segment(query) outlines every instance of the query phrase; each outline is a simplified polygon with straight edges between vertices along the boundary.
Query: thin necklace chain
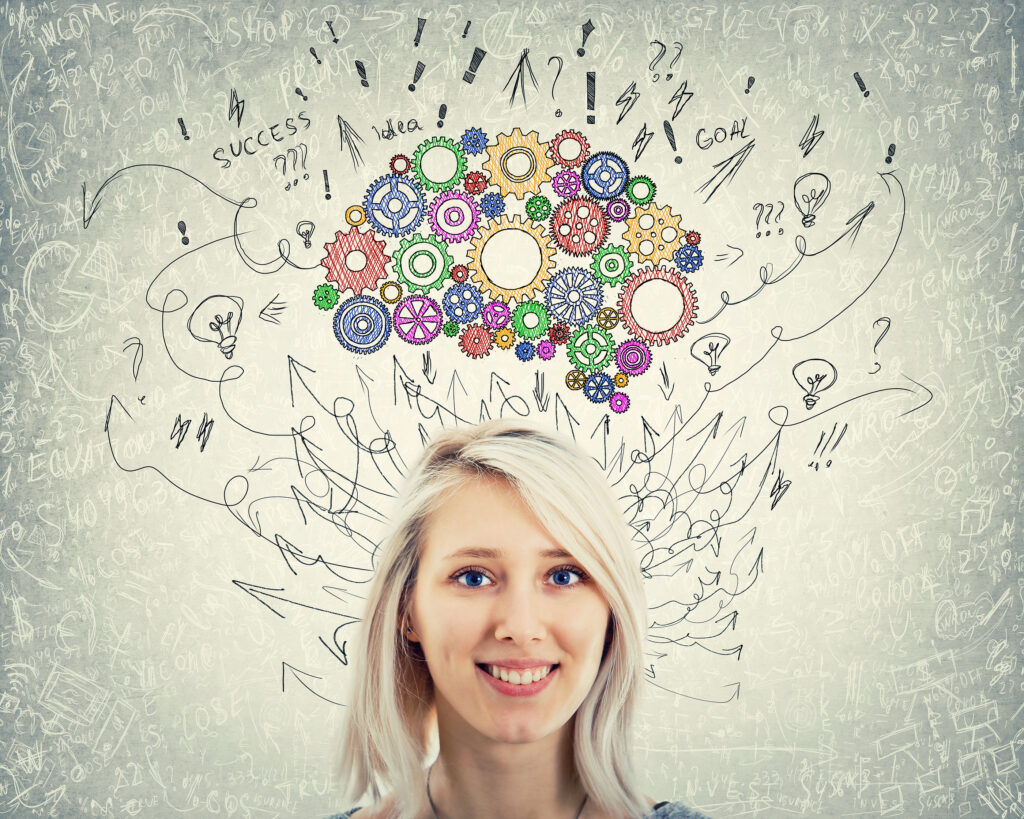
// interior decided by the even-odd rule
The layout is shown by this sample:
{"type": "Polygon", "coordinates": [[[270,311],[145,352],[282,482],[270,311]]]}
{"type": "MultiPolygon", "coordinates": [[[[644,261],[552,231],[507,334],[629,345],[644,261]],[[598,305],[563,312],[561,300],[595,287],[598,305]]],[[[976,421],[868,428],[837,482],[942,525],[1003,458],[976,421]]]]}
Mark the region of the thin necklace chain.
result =
{"type": "MultiPolygon", "coordinates": [[[[431,796],[429,785],[429,781],[433,766],[432,764],[428,772],[426,787],[428,799],[430,804],[434,819],[439,819],[438,815],[431,796]]],[[[575,818],[578,819],[582,813],[588,797],[588,795],[585,795],[584,799],[575,818]]]]}

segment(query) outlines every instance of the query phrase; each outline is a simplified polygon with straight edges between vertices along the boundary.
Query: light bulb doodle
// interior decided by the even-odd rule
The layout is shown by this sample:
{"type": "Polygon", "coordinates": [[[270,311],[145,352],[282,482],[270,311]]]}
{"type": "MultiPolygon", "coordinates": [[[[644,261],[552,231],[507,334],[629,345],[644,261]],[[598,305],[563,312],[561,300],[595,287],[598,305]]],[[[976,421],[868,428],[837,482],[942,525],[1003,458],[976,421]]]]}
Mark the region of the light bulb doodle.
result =
{"type": "Polygon", "coordinates": [[[798,363],[793,369],[792,373],[797,383],[805,393],[804,399],[806,408],[810,411],[815,405],[821,392],[831,387],[837,379],[837,373],[835,367],[829,362],[823,359],[810,359],[798,363]]]}
{"type": "Polygon", "coordinates": [[[313,222],[306,220],[302,220],[296,226],[296,233],[303,239],[305,248],[307,249],[311,248],[311,237],[315,229],[315,225],[313,222]]]}
{"type": "Polygon", "coordinates": [[[715,375],[720,368],[719,359],[722,353],[730,342],[730,337],[722,333],[713,332],[705,335],[698,339],[691,345],[690,352],[691,356],[707,367],[710,374],[715,375]]]}
{"type": "Polygon", "coordinates": [[[819,173],[807,173],[798,178],[794,184],[794,200],[797,207],[803,216],[802,222],[803,226],[808,228],[813,226],[817,212],[822,206],[830,193],[830,181],[826,175],[819,173]]]}
{"type": "Polygon", "coordinates": [[[227,359],[231,360],[237,339],[237,333],[242,317],[243,301],[239,297],[218,295],[209,297],[200,303],[188,320],[188,330],[197,341],[215,343],[227,359]]]}

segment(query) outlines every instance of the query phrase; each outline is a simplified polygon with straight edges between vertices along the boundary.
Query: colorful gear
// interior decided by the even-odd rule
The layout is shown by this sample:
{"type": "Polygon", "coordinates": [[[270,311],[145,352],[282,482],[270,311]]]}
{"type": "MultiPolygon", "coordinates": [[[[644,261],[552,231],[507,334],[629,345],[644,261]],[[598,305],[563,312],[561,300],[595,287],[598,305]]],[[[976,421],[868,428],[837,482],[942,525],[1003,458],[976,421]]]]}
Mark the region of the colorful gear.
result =
{"type": "Polygon", "coordinates": [[[606,207],[606,212],[610,220],[617,222],[624,221],[630,215],[630,207],[628,202],[621,198],[616,198],[609,201],[606,207]]]}
{"type": "Polygon", "coordinates": [[[494,335],[494,341],[500,348],[506,350],[514,345],[516,337],[514,331],[510,328],[506,327],[498,330],[494,335]]]}
{"type": "Polygon", "coordinates": [[[541,221],[547,218],[551,212],[551,204],[547,197],[537,195],[530,198],[526,204],[526,213],[528,217],[535,221],[541,221]]]}
{"type": "Polygon", "coordinates": [[[479,171],[473,171],[467,173],[463,181],[463,186],[468,193],[475,194],[480,194],[487,188],[487,178],[479,171]]]}
{"type": "Polygon", "coordinates": [[[461,324],[472,322],[481,316],[483,305],[480,292],[474,285],[467,283],[453,285],[444,295],[443,308],[450,319],[461,324]]]}
{"type": "Polygon", "coordinates": [[[626,237],[629,243],[629,251],[637,255],[641,261],[656,264],[672,258],[674,252],[679,246],[681,237],[680,228],[680,216],[672,214],[668,205],[660,208],[655,205],[637,207],[632,217],[627,220],[626,237]],[[665,236],[670,230],[673,235],[665,236]]]}
{"type": "Polygon", "coordinates": [[[589,197],[575,197],[560,204],[551,219],[551,234],[554,240],[562,250],[571,255],[578,256],[592,252],[602,244],[607,233],[607,220],[599,204],[589,197]]]}
{"type": "Polygon", "coordinates": [[[625,247],[616,245],[609,245],[596,250],[590,268],[598,279],[608,285],[618,285],[627,278],[632,270],[632,263],[628,251],[625,247]]]}
{"type": "Polygon", "coordinates": [[[397,302],[402,297],[403,291],[401,285],[396,282],[388,281],[380,285],[379,294],[383,301],[390,304],[397,302]]]}
{"type": "Polygon", "coordinates": [[[585,371],[590,370],[598,370],[608,365],[614,357],[614,348],[611,333],[595,325],[584,325],[573,332],[566,349],[567,355],[577,369],[585,371]]]}
{"type": "Polygon", "coordinates": [[[397,336],[408,343],[420,345],[433,340],[441,331],[443,319],[441,308],[435,300],[427,296],[413,295],[407,297],[397,304],[394,310],[394,327],[397,336]]]}
{"type": "Polygon", "coordinates": [[[463,150],[470,155],[476,155],[481,153],[487,148],[487,135],[481,129],[475,128],[469,128],[463,134],[460,140],[463,150]]]}
{"type": "Polygon", "coordinates": [[[400,175],[404,175],[410,170],[411,164],[409,158],[403,154],[396,154],[390,161],[390,170],[394,173],[400,175]]]}
{"type": "Polygon", "coordinates": [[[523,199],[527,193],[539,194],[541,184],[550,180],[549,169],[556,163],[547,156],[548,144],[538,142],[538,132],[532,131],[524,135],[519,127],[514,127],[512,134],[498,134],[496,146],[488,145],[486,149],[489,159],[483,164],[483,169],[488,171],[491,184],[498,186],[503,196],[513,195],[518,199],[523,199]],[[508,165],[516,165],[521,157],[528,161],[528,168],[524,173],[518,173],[508,165]]]}
{"type": "Polygon", "coordinates": [[[324,245],[327,254],[319,263],[328,270],[325,278],[336,283],[340,292],[351,289],[356,296],[366,289],[376,289],[379,281],[387,276],[385,266],[392,258],[384,253],[385,242],[376,240],[372,231],[360,232],[358,227],[353,227],[346,233],[339,230],[336,234],[335,241],[324,245]]]}
{"type": "Polygon", "coordinates": [[[436,192],[441,192],[450,190],[461,182],[466,172],[468,161],[465,152],[460,144],[451,139],[444,137],[432,137],[421,143],[415,151],[411,161],[412,171],[420,185],[425,189],[436,192]],[[423,161],[427,153],[436,150],[447,150],[453,155],[455,162],[455,169],[447,179],[436,179],[429,176],[423,166],[423,161]]]}
{"type": "Polygon", "coordinates": [[[448,191],[435,198],[429,207],[428,220],[435,233],[449,243],[457,243],[469,239],[475,232],[480,221],[481,213],[478,205],[469,195],[456,191],[448,191]]]}
{"type": "Polygon", "coordinates": [[[602,287],[590,272],[578,267],[570,267],[557,272],[546,285],[545,292],[545,299],[549,314],[565,323],[579,325],[584,324],[595,316],[602,301],[602,287]]]}
{"type": "Polygon", "coordinates": [[[463,331],[458,342],[460,347],[467,356],[474,358],[480,358],[490,353],[493,344],[493,340],[490,332],[480,325],[469,325],[463,331]]]}
{"type": "Polygon", "coordinates": [[[611,378],[606,374],[602,372],[594,372],[588,376],[583,388],[584,393],[588,399],[595,403],[600,403],[608,400],[612,394],[614,385],[611,378]]]}
{"type": "Polygon", "coordinates": [[[693,323],[697,310],[697,298],[692,286],[684,276],[679,275],[671,269],[659,267],[637,271],[623,285],[619,295],[618,307],[622,324],[631,335],[650,344],[662,345],[671,342],[685,333],[693,323]],[[641,326],[631,312],[632,301],[637,289],[645,283],[656,279],[665,281],[677,288],[682,297],[683,305],[679,318],[673,326],[663,331],[651,331],[641,326]]]}
{"type": "Polygon", "coordinates": [[[571,390],[576,391],[582,389],[586,380],[586,376],[584,372],[575,368],[567,373],[565,379],[567,387],[571,390]]]}
{"type": "Polygon", "coordinates": [[[472,279],[493,299],[499,299],[508,303],[531,299],[546,283],[554,266],[555,248],[541,226],[517,215],[512,217],[504,216],[479,230],[472,240],[472,246],[468,251],[472,279]],[[497,285],[488,275],[482,264],[483,253],[487,242],[505,230],[515,230],[528,234],[536,243],[540,253],[540,262],[532,280],[518,288],[507,288],[497,285]]]}
{"type": "Polygon", "coordinates": [[[492,330],[504,327],[508,324],[511,318],[511,311],[508,304],[500,300],[493,300],[484,307],[483,316],[484,325],[492,330]]]}
{"type": "Polygon", "coordinates": [[[586,162],[581,172],[582,183],[587,192],[598,199],[610,199],[620,196],[626,188],[629,178],[629,169],[625,161],[615,153],[609,152],[599,152],[590,157],[586,162]]]}
{"type": "MultiPolygon", "coordinates": [[[[624,376],[638,376],[645,372],[650,366],[652,356],[649,347],[639,340],[629,339],[619,345],[616,351],[616,364],[624,376]]],[[[626,385],[617,382],[618,387],[626,385]]]]}
{"type": "Polygon", "coordinates": [[[597,315],[597,324],[604,329],[610,330],[617,326],[619,322],[619,316],[615,308],[609,307],[605,307],[600,310],[597,315]]]}
{"type": "Polygon", "coordinates": [[[363,354],[372,353],[384,345],[390,333],[391,327],[391,318],[385,305],[380,301],[370,296],[355,295],[340,304],[334,318],[334,330],[339,343],[352,352],[363,354]]]}
{"type": "Polygon", "coordinates": [[[554,178],[552,182],[553,189],[557,195],[565,199],[571,198],[579,192],[581,185],[580,179],[577,173],[572,170],[567,169],[558,173],[554,178]]]}
{"type": "Polygon", "coordinates": [[[339,297],[338,290],[333,286],[326,283],[321,283],[314,290],[312,298],[314,305],[321,310],[330,310],[338,303],[339,297]]]}
{"type": "Polygon", "coordinates": [[[483,196],[480,201],[480,208],[484,214],[493,219],[495,219],[503,214],[505,210],[505,203],[503,197],[498,192],[491,192],[483,196]]]}
{"type": "Polygon", "coordinates": [[[687,244],[692,245],[698,245],[700,242],[700,236],[699,232],[695,231],[688,231],[686,234],[686,240],[687,244]]]}
{"type": "Polygon", "coordinates": [[[623,393],[613,393],[608,400],[610,408],[615,412],[620,414],[626,411],[630,404],[628,396],[623,393]]]}
{"type": "Polygon", "coordinates": [[[649,177],[642,175],[638,175],[629,181],[625,192],[627,197],[634,205],[641,206],[648,204],[654,199],[656,192],[656,185],[649,177]],[[637,188],[643,189],[643,195],[637,193],[637,188]]]}
{"type": "Polygon", "coordinates": [[[442,326],[442,330],[446,336],[451,337],[457,336],[459,332],[458,323],[454,321],[448,321],[442,326]]]}
{"type": "Polygon", "coordinates": [[[513,311],[511,321],[518,336],[524,339],[533,339],[542,337],[547,333],[549,322],[548,312],[542,303],[534,301],[523,301],[513,311]],[[528,316],[536,316],[536,324],[527,325],[526,320],[528,316]]]}
{"type": "Polygon", "coordinates": [[[629,376],[622,372],[617,372],[613,378],[614,383],[616,387],[623,388],[627,386],[629,382],[629,376]]]}
{"type": "Polygon", "coordinates": [[[589,153],[589,143],[580,131],[574,130],[564,130],[553,138],[549,146],[549,151],[553,159],[559,164],[566,168],[576,168],[583,164],[589,153]],[[576,142],[580,149],[578,156],[569,159],[562,155],[561,146],[563,142],[576,142]]]}
{"type": "Polygon", "coordinates": [[[421,222],[426,212],[426,202],[424,192],[411,180],[396,174],[390,174],[379,178],[370,185],[364,197],[363,205],[364,215],[378,232],[388,236],[399,237],[413,231],[421,222]]]}
{"type": "Polygon", "coordinates": [[[556,345],[568,343],[569,337],[569,329],[566,324],[559,323],[550,327],[549,332],[549,339],[556,345]]]}
{"type": "Polygon", "coordinates": [[[366,220],[366,213],[363,207],[357,205],[353,205],[346,209],[346,221],[353,226],[358,226],[363,224],[366,220]]]}
{"type": "Polygon", "coordinates": [[[425,293],[435,289],[441,289],[449,276],[453,260],[443,243],[435,237],[417,234],[401,240],[401,244],[394,257],[393,270],[408,291],[425,293]]]}
{"type": "Polygon", "coordinates": [[[549,340],[545,339],[537,343],[536,348],[536,352],[538,357],[544,360],[549,360],[554,357],[556,350],[555,345],[549,340]]]}
{"type": "Polygon", "coordinates": [[[516,347],[516,356],[522,361],[528,361],[533,359],[536,351],[534,345],[527,341],[521,341],[516,347]]]}
{"type": "Polygon", "coordinates": [[[702,251],[694,245],[686,244],[678,249],[673,255],[673,261],[683,272],[692,273],[702,266],[703,258],[702,251]]]}
{"type": "Polygon", "coordinates": [[[465,265],[459,265],[452,266],[451,273],[452,279],[456,282],[462,283],[468,278],[469,270],[465,265]]]}

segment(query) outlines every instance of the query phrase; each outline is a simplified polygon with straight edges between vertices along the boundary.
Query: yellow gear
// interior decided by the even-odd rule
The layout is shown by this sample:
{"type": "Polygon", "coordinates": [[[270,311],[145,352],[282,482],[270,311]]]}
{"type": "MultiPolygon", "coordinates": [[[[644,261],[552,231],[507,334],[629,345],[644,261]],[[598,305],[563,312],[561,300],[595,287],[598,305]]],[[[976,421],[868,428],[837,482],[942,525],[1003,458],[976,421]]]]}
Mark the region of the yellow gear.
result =
{"type": "Polygon", "coordinates": [[[545,235],[543,225],[534,223],[518,215],[511,217],[505,215],[491,222],[473,237],[472,246],[468,251],[470,262],[471,278],[481,289],[489,294],[491,299],[499,299],[510,304],[513,300],[518,303],[531,299],[541,290],[551,275],[555,264],[555,249],[550,239],[545,235]],[[528,234],[534,239],[540,251],[540,265],[532,280],[522,287],[510,289],[499,286],[488,277],[481,260],[484,247],[490,239],[505,230],[517,230],[528,234]]]}
{"type": "Polygon", "coordinates": [[[629,243],[628,251],[636,254],[641,262],[651,263],[656,265],[663,261],[671,260],[674,253],[685,238],[680,228],[681,217],[672,213],[667,205],[661,208],[651,205],[637,207],[632,215],[626,221],[627,229],[625,237],[629,243]],[[674,231],[670,238],[666,238],[665,232],[674,231]]]}
{"type": "Polygon", "coordinates": [[[346,221],[353,226],[358,226],[363,224],[366,220],[366,216],[364,208],[358,205],[352,205],[346,211],[346,221]]]}
{"type": "Polygon", "coordinates": [[[511,194],[522,200],[527,194],[540,194],[540,185],[550,180],[549,169],[556,163],[547,155],[549,143],[540,143],[538,131],[532,131],[525,135],[517,126],[511,134],[498,134],[497,145],[485,148],[489,158],[483,165],[483,169],[489,172],[489,183],[498,186],[503,197],[511,194]],[[521,164],[524,158],[529,163],[525,172],[519,173],[509,166],[521,164]]]}
{"type": "Polygon", "coordinates": [[[614,376],[614,383],[616,387],[622,388],[627,386],[629,379],[625,373],[619,372],[614,376]]]}
{"type": "Polygon", "coordinates": [[[510,328],[506,327],[495,332],[494,337],[495,343],[502,349],[508,349],[515,344],[515,332],[510,328]]]}

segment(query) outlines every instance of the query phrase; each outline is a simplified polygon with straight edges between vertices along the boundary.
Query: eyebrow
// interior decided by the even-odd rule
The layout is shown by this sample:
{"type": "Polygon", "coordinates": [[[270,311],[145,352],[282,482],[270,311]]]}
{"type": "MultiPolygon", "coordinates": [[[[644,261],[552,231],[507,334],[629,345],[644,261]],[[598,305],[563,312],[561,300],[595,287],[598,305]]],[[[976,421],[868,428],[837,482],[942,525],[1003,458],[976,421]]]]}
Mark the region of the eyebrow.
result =
{"type": "MultiPolygon", "coordinates": [[[[464,547],[446,556],[444,559],[447,560],[459,557],[467,557],[481,559],[500,559],[504,553],[498,550],[482,547],[464,547]]],[[[545,559],[572,559],[574,556],[562,549],[550,549],[541,553],[541,557],[545,559]]]]}

